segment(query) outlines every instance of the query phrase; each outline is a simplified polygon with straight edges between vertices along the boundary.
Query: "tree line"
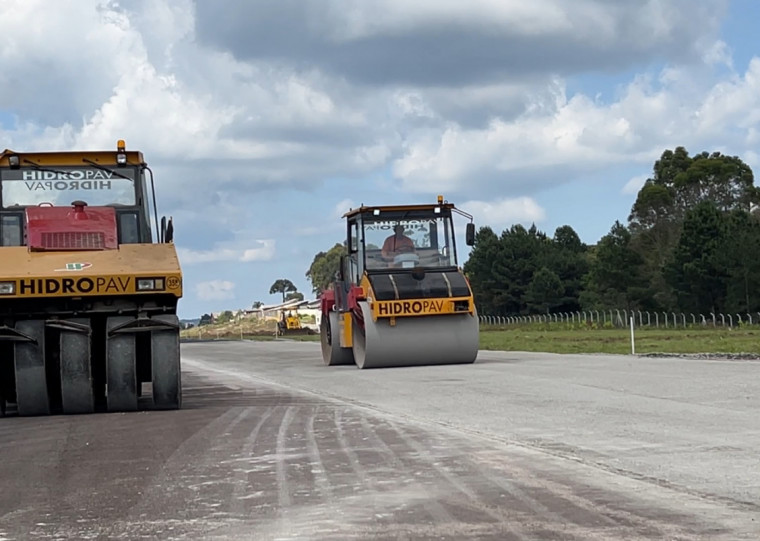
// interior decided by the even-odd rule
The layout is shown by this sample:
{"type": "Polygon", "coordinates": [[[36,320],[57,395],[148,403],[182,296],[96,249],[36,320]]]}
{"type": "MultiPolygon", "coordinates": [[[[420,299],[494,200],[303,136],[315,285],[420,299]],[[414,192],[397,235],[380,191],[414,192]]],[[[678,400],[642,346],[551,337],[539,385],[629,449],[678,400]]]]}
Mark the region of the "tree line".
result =
{"type": "Polygon", "coordinates": [[[690,157],[684,146],[663,152],[653,166],[653,175],[641,187],[626,223],[615,222],[608,233],[595,245],[585,245],[570,225],[557,228],[552,237],[536,228],[515,225],[497,235],[490,226],[481,227],[464,268],[472,286],[479,313],[493,315],[518,315],[616,308],[632,310],[671,311],[698,313],[742,313],[760,311],[760,214],[754,211],[760,198],[750,167],[737,157],[704,152],[690,157]]]}

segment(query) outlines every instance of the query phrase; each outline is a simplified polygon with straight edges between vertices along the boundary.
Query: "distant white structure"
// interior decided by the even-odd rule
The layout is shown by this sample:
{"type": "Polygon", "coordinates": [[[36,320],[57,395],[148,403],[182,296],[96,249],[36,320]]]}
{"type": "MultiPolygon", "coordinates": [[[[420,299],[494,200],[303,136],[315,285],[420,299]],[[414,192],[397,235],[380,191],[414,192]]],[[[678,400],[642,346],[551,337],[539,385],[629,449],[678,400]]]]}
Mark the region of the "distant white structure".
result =
{"type": "Polygon", "coordinates": [[[305,299],[300,301],[295,300],[287,301],[283,303],[268,305],[263,305],[256,309],[250,309],[244,310],[241,317],[246,318],[254,317],[263,318],[272,318],[276,319],[280,317],[280,310],[297,309],[299,314],[314,316],[316,323],[316,327],[319,328],[321,318],[320,299],[307,300],[305,299]]]}

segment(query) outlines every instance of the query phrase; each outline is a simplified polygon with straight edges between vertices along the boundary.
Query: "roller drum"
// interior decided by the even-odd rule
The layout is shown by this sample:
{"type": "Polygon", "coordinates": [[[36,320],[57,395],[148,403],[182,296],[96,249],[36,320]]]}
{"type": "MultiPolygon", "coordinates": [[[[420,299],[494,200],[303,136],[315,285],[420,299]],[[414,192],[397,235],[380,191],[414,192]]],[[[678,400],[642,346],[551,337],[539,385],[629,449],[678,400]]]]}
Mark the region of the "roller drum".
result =
{"type": "Polygon", "coordinates": [[[373,368],[473,363],[477,357],[479,342],[479,324],[477,314],[438,315],[397,318],[395,325],[391,326],[389,320],[384,318],[373,321],[370,309],[366,302],[359,302],[364,321],[364,331],[356,321],[353,326],[353,356],[358,368],[373,368]]]}

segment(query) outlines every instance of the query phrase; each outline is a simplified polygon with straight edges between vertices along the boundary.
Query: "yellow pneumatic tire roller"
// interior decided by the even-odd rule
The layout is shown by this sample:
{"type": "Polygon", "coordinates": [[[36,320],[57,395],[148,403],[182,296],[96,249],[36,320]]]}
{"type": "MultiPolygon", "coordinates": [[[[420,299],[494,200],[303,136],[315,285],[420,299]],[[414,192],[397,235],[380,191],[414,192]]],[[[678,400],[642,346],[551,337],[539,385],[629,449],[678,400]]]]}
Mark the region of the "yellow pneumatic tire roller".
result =
{"type": "Polygon", "coordinates": [[[389,320],[384,318],[373,322],[370,307],[363,300],[359,304],[364,320],[364,331],[355,320],[353,327],[353,356],[356,364],[360,369],[373,368],[451,364],[469,364],[474,362],[477,356],[479,343],[479,323],[476,311],[472,314],[440,315],[396,318],[396,326],[391,326],[389,320]]]}

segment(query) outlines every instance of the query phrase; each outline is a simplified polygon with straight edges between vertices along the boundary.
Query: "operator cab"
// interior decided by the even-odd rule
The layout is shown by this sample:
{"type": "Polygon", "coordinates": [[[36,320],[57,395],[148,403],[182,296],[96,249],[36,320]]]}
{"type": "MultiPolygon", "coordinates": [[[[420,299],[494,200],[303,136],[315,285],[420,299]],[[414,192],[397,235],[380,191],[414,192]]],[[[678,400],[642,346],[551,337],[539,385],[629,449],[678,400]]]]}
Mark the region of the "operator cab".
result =
{"type": "Polygon", "coordinates": [[[118,244],[151,243],[155,240],[171,241],[171,226],[163,220],[159,231],[155,199],[149,204],[154,193],[152,173],[139,151],[126,151],[124,141],[119,140],[116,151],[80,152],[45,152],[17,153],[6,149],[0,155],[0,246],[24,246],[28,244],[29,214],[44,215],[47,208],[84,209],[85,213],[97,213],[96,209],[106,207],[113,210],[118,244]],[[155,223],[151,219],[151,205],[154,211],[155,223]]]}
{"type": "MultiPolygon", "coordinates": [[[[459,210],[439,196],[437,205],[424,205],[381,207],[362,207],[348,212],[345,216],[347,220],[348,255],[344,260],[343,276],[347,281],[357,284],[364,273],[370,274],[423,273],[432,271],[445,272],[458,270],[458,263],[454,230],[453,213],[458,213],[472,220],[472,216],[459,210]]],[[[474,242],[474,224],[469,222],[466,231],[466,243],[471,246],[474,242]]]]}

